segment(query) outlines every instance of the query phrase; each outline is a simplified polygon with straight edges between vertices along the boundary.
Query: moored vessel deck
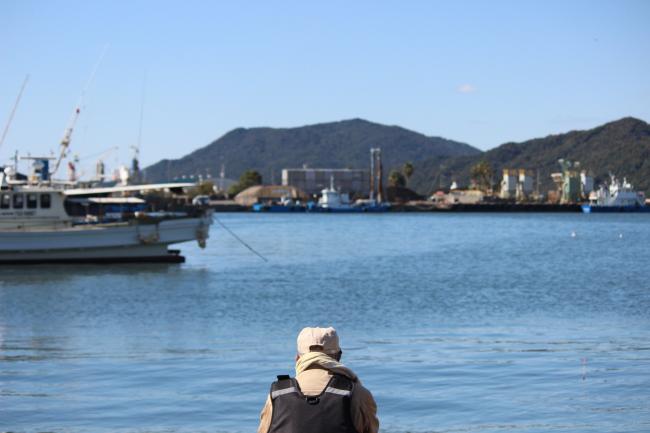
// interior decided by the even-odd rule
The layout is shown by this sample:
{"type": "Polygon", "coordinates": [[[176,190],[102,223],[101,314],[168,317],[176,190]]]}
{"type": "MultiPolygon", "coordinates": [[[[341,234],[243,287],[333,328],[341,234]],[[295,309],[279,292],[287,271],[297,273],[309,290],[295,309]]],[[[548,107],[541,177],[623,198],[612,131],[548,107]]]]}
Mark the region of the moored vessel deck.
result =
{"type": "Polygon", "coordinates": [[[33,181],[20,181],[13,179],[10,170],[0,174],[0,264],[41,263],[171,262],[176,263],[184,261],[178,250],[169,249],[170,245],[195,240],[204,248],[212,220],[212,210],[206,207],[196,207],[184,212],[146,212],[144,200],[131,198],[107,198],[110,194],[137,193],[141,191],[188,187],[193,184],[151,184],[104,188],[87,188],[67,189],[46,179],[37,178],[33,181]],[[81,209],[95,209],[96,214],[72,215],[67,211],[81,204],[81,209]]]}
{"type": "Polygon", "coordinates": [[[632,185],[624,178],[622,182],[618,180],[615,176],[610,175],[610,181],[608,185],[601,185],[599,189],[591,193],[588,204],[583,204],[581,208],[584,213],[612,213],[625,212],[629,213],[650,212],[650,206],[646,206],[644,193],[635,191],[632,185]]]}

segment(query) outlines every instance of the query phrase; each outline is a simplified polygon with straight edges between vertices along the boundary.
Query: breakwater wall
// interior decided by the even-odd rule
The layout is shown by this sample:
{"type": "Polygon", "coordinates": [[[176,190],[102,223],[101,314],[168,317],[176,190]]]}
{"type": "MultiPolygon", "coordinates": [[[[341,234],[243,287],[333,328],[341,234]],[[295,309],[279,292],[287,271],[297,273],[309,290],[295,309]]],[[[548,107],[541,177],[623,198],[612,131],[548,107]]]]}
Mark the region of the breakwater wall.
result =
{"type": "Polygon", "coordinates": [[[415,203],[395,204],[391,207],[391,211],[400,212],[581,212],[581,206],[578,204],[558,204],[536,203],[488,203],[466,204],[455,204],[440,206],[431,203],[419,202],[415,203]]]}

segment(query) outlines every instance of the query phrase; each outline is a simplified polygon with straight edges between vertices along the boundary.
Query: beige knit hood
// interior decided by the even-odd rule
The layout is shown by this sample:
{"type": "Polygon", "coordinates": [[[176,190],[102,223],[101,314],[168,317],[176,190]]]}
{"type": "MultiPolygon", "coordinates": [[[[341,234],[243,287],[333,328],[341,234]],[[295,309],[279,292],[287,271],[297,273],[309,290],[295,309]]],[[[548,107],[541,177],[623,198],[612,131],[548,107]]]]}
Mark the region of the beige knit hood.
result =
{"type": "Polygon", "coordinates": [[[357,375],[351,370],[341,363],[324,353],[320,352],[310,352],[301,356],[296,362],[296,376],[308,369],[316,367],[328,370],[335,374],[339,374],[347,377],[354,382],[358,381],[357,375]]]}

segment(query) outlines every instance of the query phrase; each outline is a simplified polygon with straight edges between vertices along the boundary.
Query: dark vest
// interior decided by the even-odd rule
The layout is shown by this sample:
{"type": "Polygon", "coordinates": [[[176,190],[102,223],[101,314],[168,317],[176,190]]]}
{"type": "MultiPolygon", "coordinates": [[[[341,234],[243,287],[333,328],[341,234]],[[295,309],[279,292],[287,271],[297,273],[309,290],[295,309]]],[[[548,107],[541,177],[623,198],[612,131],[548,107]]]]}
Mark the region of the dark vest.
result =
{"type": "Polygon", "coordinates": [[[353,425],[350,410],[350,400],[354,385],[352,381],[343,375],[334,375],[319,396],[306,396],[302,394],[296,379],[288,376],[278,376],[278,380],[272,384],[270,396],[273,405],[271,425],[267,433],[357,433],[353,425]]]}

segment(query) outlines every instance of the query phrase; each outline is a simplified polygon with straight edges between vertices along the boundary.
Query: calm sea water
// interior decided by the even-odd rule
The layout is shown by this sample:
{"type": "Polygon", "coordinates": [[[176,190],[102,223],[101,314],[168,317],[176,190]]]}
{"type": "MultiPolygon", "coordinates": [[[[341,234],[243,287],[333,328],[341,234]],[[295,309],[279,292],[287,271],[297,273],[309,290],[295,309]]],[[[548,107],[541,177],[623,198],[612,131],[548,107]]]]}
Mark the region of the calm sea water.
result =
{"type": "Polygon", "coordinates": [[[0,268],[0,431],[99,432],[255,432],[259,411],[275,375],[292,372],[295,338],[302,326],[337,326],[347,363],[377,398],[382,432],[650,432],[650,215],[514,214],[266,215],[222,214],[218,217],[270,261],[264,263],[215,224],[206,251],[188,243],[181,246],[188,263],[181,265],[40,266],[0,268]]]}

